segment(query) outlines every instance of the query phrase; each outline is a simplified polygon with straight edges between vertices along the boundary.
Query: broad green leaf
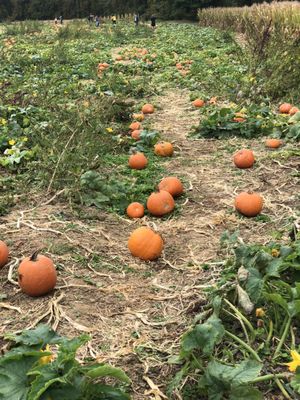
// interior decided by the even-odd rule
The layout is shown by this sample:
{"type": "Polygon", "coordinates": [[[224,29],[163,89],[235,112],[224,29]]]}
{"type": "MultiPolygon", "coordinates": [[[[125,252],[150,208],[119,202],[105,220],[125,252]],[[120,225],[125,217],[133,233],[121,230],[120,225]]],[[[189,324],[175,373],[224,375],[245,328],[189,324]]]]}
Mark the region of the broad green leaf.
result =
{"type": "Polygon", "coordinates": [[[205,356],[211,355],[213,351],[216,344],[220,343],[224,335],[225,330],[220,319],[217,316],[213,315],[204,323],[196,326],[191,331],[186,333],[183,337],[182,342],[182,346],[183,352],[187,353],[191,352],[195,350],[201,351],[205,356]]]}
{"type": "Polygon", "coordinates": [[[60,343],[61,337],[47,325],[41,324],[36,327],[35,329],[31,330],[24,330],[21,334],[17,335],[11,334],[6,335],[5,338],[15,342],[17,344],[21,344],[29,346],[37,346],[42,349],[47,344],[56,343],[60,343]]]}
{"type": "Polygon", "coordinates": [[[89,385],[85,393],[87,399],[92,400],[102,400],[100,399],[107,400],[130,400],[130,396],[118,389],[107,385],[97,384],[93,385],[89,385]]]}
{"type": "Polygon", "coordinates": [[[296,373],[292,380],[291,379],[291,383],[290,383],[292,388],[294,389],[297,394],[300,394],[300,368],[297,368],[296,373]]]}
{"type": "Polygon", "coordinates": [[[288,303],[288,308],[289,314],[291,317],[295,317],[296,315],[300,314],[300,300],[295,300],[293,301],[288,303]]]}
{"type": "Polygon", "coordinates": [[[131,382],[127,375],[124,372],[124,371],[119,368],[114,367],[109,365],[100,365],[98,366],[88,367],[83,369],[84,374],[89,377],[89,378],[94,379],[101,377],[113,377],[121,381],[126,383],[130,383],[131,382]]]}
{"type": "Polygon", "coordinates": [[[261,296],[262,290],[264,285],[264,281],[260,272],[255,268],[248,268],[249,275],[248,276],[245,287],[246,291],[249,295],[251,300],[255,303],[257,303],[261,296]]]}
{"type": "Polygon", "coordinates": [[[266,293],[264,296],[265,296],[266,300],[269,300],[276,304],[280,305],[286,312],[289,312],[288,308],[288,304],[286,300],[279,294],[275,293],[271,293],[271,294],[266,293]]]}
{"type": "Polygon", "coordinates": [[[27,396],[29,391],[30,385],[30,381],[27,374],[37,360],[37,358],[33,357],[25,357],[15,360],[6,359],[1,363],[0,368],[0,400],[27,400],[27,396]]]}
{"type": "Polygon", "coordinates": [[[233,389],[230,394],[229,400],[263,400],[263,394],[257,389],[253,388],[250,386],[242,386],[234,388],[233,389]]]}

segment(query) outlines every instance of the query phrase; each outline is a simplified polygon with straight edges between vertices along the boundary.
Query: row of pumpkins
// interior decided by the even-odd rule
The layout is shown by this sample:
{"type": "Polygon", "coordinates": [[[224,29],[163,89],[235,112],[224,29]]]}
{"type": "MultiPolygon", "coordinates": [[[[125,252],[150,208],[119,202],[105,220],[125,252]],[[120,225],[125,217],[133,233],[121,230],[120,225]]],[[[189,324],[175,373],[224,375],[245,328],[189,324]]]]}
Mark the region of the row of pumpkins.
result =
{"type": "MultiPolygon", "coordinates": [[[[150,214],[160,217],[171,212],[175,207],[174,197],[181,195],[183,192],[183,186],[180,180],[176,177],[167,177],[162,179],[158,186],[158,191],[151,194],[147,201],[147,208],[150,214]]],[[[163,241],[160,235],[147,227],[140,227],[131,233],[128,243],[128,247],[132,255],[143,260],[155,260],[160,256],[163,249],[163,241]]],[[[249,191],[240,193],[235,199],[234,205],[236,210],[243,215],[247,217],[255,217],[262,211],[263,205],[263,199],[260,194],[249,191]]],[[[233,157],[233,161],[236,167],[243,169],[250,168],[254,165],[255,159],[252,149],[241,149],[233,157]]],[[[150,114],[155,111],[152,105],[147,104],[142,108],[143,114],[135,114],[134,117],[137,121],[133,122],[130,126],[132,132],[131,136],[138,141],[141,130],[140,121],[144,120],[144,114],[150,114]]],[[[138,169],[145,168],[147,164],[147,160],[143,153],[138,153],[130,156],[129,161],[129,167],[138,169]]],[[[132,218],[141,218],[144,214],[144,207],[141,203],[134,202],[129,205],[127,209],[127,215],[132,218]]],[[[155,154],[163,156],[171,156],[173,153],[173,147],[171,143],[165,142],[159,142],[154,149],[155,154]]],[[[279,112],[293,115],[300,110],[296,107],[284,102],[279,108],[279,112]]],[[[275,149],[281,146],[283,142],[279,139],[271,138],[266,140],[265,144],[267,148],[275,149]]],[[[204,100],[200,99],[193,100],[193,106],[199,108],[205,105],[204,100]]],[[[216,98],[209,100],[209,104],[216,104],[216,98]]]]}
{"type": "MultiPolygon", "coordinates": [[[[18,268],[18,283],[23,292],[30,296],[36,297],[44,295],[54,289],[57,279],[57,274],[53,262],[50,258],[35,252],[32,256],[24,259],[20,264],[18,268]]],[[[159,217],[169,213],[174,210],[175,204],[174,198],[181,195],[184,190],[182,183],[177,177],[170,176],[162,179],[158,186],[158,191],[153,193],[148,197],[147,204],[147,208],[150,214],[159,217]]],[[[164,245],[162,237],[157,233],[148,227],[140,227],[133,231],[128,240],[128,247],[132,255],[143,260],[155,260],[161,255],[164,245]]],[[[235,207],[238,212],[248,217],[253,217],[257,215],[261,212],[263,205],[263,199],[258,193],[246,192],[242,192],[235,199],[235,207]]],[[[248,149],[241,149],[233,157],[234,164],[239,168],[251,168],[255,161],[253,151],[248,149]]],[[[133,115],[135,120],[130,126],[133,135],[134,131],[141,130],[140,122],[144,120],[146,114],[152,114],[155,108],[150,104],[145,104],[142,109],[142,113],[133,115]]],[[[128,163],[130,168],[141,169],[147,167],[147,159],[144,154],[136,152],[129,157],[128,163]]],[[[160,142],[155,145],[154,152],[160,156],[172,156],[174,150],[172,144],[168,142],[160,142]]],[[[141,218],[144,214],[144,207],[141,203],[134,202],[129,205],[126,211],[128,216],[132,218],[141,218]]],[[[4,266],[8,263],[9,255],[9,250],[7,245],[2,241],[0,241],[0,268],[4,266]]],[[[269,139],[266,142],[266,147],[277,148],[283,143],[277,139],[269,139]]],[[[280,112],[285,113],[289,113],[293,107],[286,103],[280,107],[280,112]]],[[[138,134],[137,137],[132,136],[138,141],[138,134]]]]}

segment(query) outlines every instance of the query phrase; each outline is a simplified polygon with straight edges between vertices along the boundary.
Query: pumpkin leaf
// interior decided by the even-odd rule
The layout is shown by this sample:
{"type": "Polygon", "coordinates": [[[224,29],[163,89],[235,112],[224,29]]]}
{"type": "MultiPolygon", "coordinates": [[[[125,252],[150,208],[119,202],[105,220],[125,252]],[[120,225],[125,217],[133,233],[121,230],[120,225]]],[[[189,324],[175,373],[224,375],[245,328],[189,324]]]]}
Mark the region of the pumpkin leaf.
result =
{"type": "Polygon", "coordinates": [[[97,365],[89,367],[83,369],[84,374],[88,377],[92,379],[95,379],[100,377],[104,377],[108,376],[113,377],[121,381],[126,383],[130,383],[131,381],[128,377],[124,372],[124,371],[119,368],[114,367],[106,364],[107,365],[97,365]]]}
{"type": "Polygon", "coordinates": [[[216,344],[220,343],[224,335],[225,331],[224,327],[220,319],[216,315],[212,315],[205,323],[197,325],[189,332],[184,335],[182,341],[182,345],[183,355],[189,354],[194,350],[198,350],[202,352],[206,356],[211,355],[213,351],[216,344]]]}
{"type": "Polygon", "coordinates": [[[263,396],[261,392],[257,389],[250,386],[239,386],[241,387],[233,388],[230,394],[229,400],[242,400],[240,399],[247,400],[263,400],[263,396]]]}
{"type": "Polygon", "coordinates": [[[34,346],[40,349],[44,347],[48,344],[59,343],[61,339],[61,337],[47,325],[43,324],[39,324],[35,329],[31,330],[25,330],[18,334],[17,335],[13,334],[9,334],[5,335],[5,339],[13,341],[18,345],[34,346]]]}
{"type": "Polygon", "coordinates": [[[29,381],[28,373],[35,363],[36,363],[37,359],[36,357],[30,357],[24,356],[18,359],[1,359],[0,364],[0,400],[27,400],[27,396],[30,389],[30,379],[29,381]]]}

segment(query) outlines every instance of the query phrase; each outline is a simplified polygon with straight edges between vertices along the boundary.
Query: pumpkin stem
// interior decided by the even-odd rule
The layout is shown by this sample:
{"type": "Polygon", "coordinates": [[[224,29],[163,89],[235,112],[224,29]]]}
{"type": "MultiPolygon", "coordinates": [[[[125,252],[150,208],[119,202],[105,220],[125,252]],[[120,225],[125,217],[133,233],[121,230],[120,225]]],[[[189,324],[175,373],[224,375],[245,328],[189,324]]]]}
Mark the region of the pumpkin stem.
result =
{"type": "Polygon", "coordinates": [[[40,249],[38,250],[36,250],[32,255],[31,254],[30,261],[37,261],[38,254],[40,253],[41,249],[40,249]]]}

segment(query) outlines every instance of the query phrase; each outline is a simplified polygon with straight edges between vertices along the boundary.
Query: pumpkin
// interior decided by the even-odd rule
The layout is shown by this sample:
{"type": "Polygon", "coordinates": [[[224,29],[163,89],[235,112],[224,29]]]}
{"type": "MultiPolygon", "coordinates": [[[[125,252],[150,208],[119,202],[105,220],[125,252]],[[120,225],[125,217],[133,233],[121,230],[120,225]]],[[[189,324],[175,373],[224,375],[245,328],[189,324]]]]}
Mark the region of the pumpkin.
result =
{"type": "Polygon", "coordinates": [[[136,122],[132,122],[129,127],[129,129],[133,131],[135,130],[139,130],[141,128],[141,124],[139,122],[135,121],[136,122]]]}
{"type": "Polygon", "coordinates": [[[147,200],[147,208],[150,213],[155,216],[162,216],[169,213],[174,210],[175,204],[174,199],[170,193],[164,190],[160,190],[159,192],[155,192],[150,195],[147,200]]]}
{"type": "Polygon", "coordinates": [[[172,156],[174,151],[173,145],[169,142],[167,142],[161,141],[163,142],[158,142],[154,147],[154,153],[159,156],[165,157],[172,156]]]}
{"type": "Polygon", "coordinates": [[[107,63],[103,63],[102,65],[103,67],[108,68],[109,66],[109,64],[107,63]]]}
{"type": "Polygon", "coordinates": [[[103,71],[107,68],[102,65],[104,64],[102,64],[98,66],[98,70],[103,71]]]}
{"type": "Polygon", "coordinates": [[[160,235],[156,233],[151,229],[147,227],[140,227],[133,231],[130,236],[128,242],[128,247],[132,255],[139,258],[143,260],[154,260],[158,258],[161,254],[163,249],[163,241],[160,235]]]}
{"type": "Polygon", "coordinates": [[[39,255],[37,251],[30,257],[25,258],[20,264],[18,270],[18,282],[23,292],[31,296],[36,297],[44,295],[53,290],[56,284],[57,279],[57,275],[56,270],[53,263],[51,259],[43,255],[39,255]]]}
{"type": "Polygon", "coordinates": [[[135,169],[139,169],[137,170],[143,169],[147,166],[148,162],[147,158],[146,157],[143,153],[139,152],[137,152],[133,154],[129,157],[128,165],[129,163],[130,168],[135,169]]]}
{"type": "Polygon", "coordinates": [[[205,103],[204,100],[197,98],[199,99],[194,100],[192,104],[194,105],[194,107],[200,108],[198,107],[203,107],[205,103]]]}
{"type": "Polygon", "coordinates": [[[117,55],[115,59],[117,60],[115,61],[122,61],[123,59],[124,58],[120,55],[117,55]]]}
{"type": "Polygon", "coordinates": [[[244,149],[240,150],[234,155],[233,160],[235,165],[239,168],[248,168],[252,167],[255,161],[254,155],[252,150],[247,149],[244,149]]]}
{"type": "Polygon", "coordinates": [[[134,120],[136,120],[142,122],[145,118],[144,114],[140,113],[135,113],[137,114],[133,114],[133,116],[132,116],[134,120]]]}
{"type": "Polygon", "coordinates": [[[184,68],[183,67],[181,63],[177,63],[176,66],[176,68],[180,70],[180,69],[184,68]]]}
{"type": "Polygon", "coordinates": [[[152,104],[145,104],[144,106],[143,104],[142,111],[145,114],[150,114],[154,113],[154,108],[152,104]]]}
{"type": "Polygon", "coordinates": [[[289,103],[284,103],[280,105],[279,109],[280,113],[285,114],[289,114],[290,110],[292,109],[292,105],[289,103]]]}
{"type": "Polygon", "coordinates": [[[236,210],[240,212],[242,214],[248,217],[253,217],[257,215],[261,212],[263,205],[263,200],[261,196],[259,194],[250,192],[241,192],[235,199],[235,206],[236,210]]]}
{"type": "Polygon", "coordinates": [[[137,202],[130,203],[126,210],[127,215],[131,218],[140,218],[144,216],[144,207],[141,203],[137,202]]]}
{"type": "Polygon", "coordinates": [[[177,177],[170,176],[162,179],[158,186],[159,190],[161,191],[163,190],[168,192],[174,197],[181,195],[183,192],[183,186],[181,182],[177,177]]]}
{"type": "Polygon", "coordinates": [[[282,145],[282,141],[279,139],[274,139],[270,138],[272,139],[267,139],[265,142],[265,146],[269,148],[277,148],[281,146],[282,145]]]}
{"type": "Polygon", "coordinates": [[[294,107],[291,108],[289,112],[290,115],[293,115],[300,111],[299,108],[298,108],[294,106],[294,107]]]}
{"type": "Polygon", "coordinates": [[[245,122],[245,118],[241,117],[234,117],[233,120],[235,122],[239,122],[240,123],[245,122]]]}
{"type": "Polygon", "coordinates": [[[138,140],[140,139],[140,136],[141,130],[134,130],[133,132],[132,130],[131,136],[133,139],[138,140]]]}
{"type": "Polygon", "coordinates": [[[9,250],[6,244],[2,241],[0,241],[0,268],[4,266],[8,261],[9,254],[9,250]]]}

